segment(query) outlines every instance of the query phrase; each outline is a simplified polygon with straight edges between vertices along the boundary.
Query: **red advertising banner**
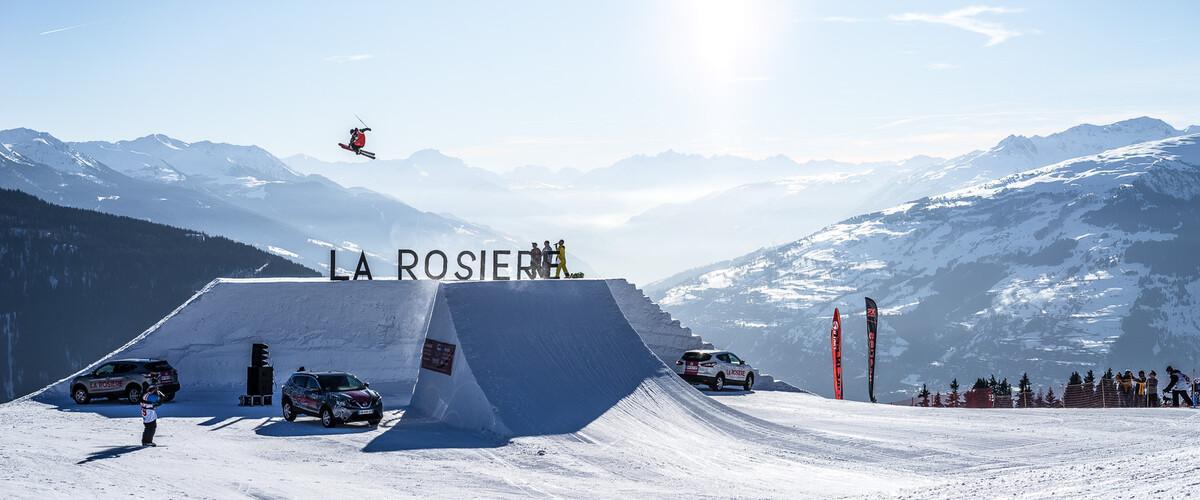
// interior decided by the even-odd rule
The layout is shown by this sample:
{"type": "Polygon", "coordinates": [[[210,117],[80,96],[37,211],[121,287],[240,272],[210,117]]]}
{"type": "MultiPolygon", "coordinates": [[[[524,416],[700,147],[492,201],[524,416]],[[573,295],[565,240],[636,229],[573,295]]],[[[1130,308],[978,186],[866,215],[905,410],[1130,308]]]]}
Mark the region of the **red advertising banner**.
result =
{"type": "Polygon", "coordinates": [[[868,339],[868,392],[871,403],[875,403],[874,387],[877,331],[878,321],[876,301],[868,297],[865,298],[866,304],[866,315],[868,339]]]}
{"type": "Polygon", "coordinates": [[[837,308],[835,308],[831,332],[831,343],[833,362],[834,392],[835,399],[839,400],[843,399],[842,368],[842,332],[840,314],[837,308]]]}

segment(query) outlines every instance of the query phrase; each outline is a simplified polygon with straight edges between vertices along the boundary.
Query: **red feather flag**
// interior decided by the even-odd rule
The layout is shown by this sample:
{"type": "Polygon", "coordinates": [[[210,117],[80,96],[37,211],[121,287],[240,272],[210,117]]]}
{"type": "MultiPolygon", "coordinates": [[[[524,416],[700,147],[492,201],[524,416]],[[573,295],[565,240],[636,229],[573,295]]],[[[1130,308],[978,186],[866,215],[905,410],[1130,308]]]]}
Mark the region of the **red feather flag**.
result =
{"type": "Polygon", "coordinates": [[[842,332],[840,314],[837,308],[835,308],[831,332],[831,342],[833,362],[834,392],[835,399],[839,400],[843,399],[842,368],[842,332]]]}

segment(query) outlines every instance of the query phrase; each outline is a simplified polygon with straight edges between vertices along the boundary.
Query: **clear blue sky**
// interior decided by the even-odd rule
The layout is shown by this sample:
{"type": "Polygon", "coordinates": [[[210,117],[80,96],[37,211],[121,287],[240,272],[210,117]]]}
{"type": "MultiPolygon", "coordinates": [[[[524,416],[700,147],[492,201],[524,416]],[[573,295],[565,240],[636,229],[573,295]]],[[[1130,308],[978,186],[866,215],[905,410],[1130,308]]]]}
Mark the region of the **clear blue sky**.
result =
{"type": "Polygon", "coordinates": [[[1158,116],[1179,127],[1200,122],[1200,2],[930,2],[912,3],[656,1],[563,2],[357,2],[5,2],[0,20],[0,46],[3,50],[0,128],[23,126],[45,130],[67,140],[120,139],[160,132],[182,139],[258,144],[281,156],[300,152],[327,159],[342,157],[336,146],[360,114],[376,130],[370,145],[383,157],[403,157],[420,148],[437,148],[485,168],[504,169],[524,164],[594,168],[635,153],[654,153],[670,148],[687,152],[859,160],[896,159],[922,153],[951,155],[990,145],[1009,133],[1044,133],[1082,122],[1104,122],[1141,115],[1158,116]]]}

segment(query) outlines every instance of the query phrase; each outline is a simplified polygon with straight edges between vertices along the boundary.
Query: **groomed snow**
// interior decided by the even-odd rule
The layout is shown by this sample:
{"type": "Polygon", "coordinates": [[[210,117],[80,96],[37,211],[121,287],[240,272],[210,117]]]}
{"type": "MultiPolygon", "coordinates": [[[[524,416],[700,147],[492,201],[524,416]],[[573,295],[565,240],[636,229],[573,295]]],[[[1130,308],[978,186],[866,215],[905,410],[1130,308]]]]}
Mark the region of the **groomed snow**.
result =
{"type": "Polygon", "coordinates": [[[160,410],[158,449],[137,446],[141,425],[136,406],[104,401],[76,406],[59,387],[0,407],[0,494],[19,498],[136,496],[176,498],[533,497],[860,497],[1087,496],[1100,498],[1182,496],[1200,483],[1194,472],[1200,449],[1183,445],[1200,421],[1200,414],[1186,409],[1094,410],[976,410],[912,408],[830,400],[803,394],[770,392],[705,394],[680,381],[640,340],[603,280],[438,283],[406,281],[218,280],[115,356],[164,356],[179,368],[186,390],[160,410]],[[312,418],[283,422],[276,407],[237,407],[233,396],[241,383],[248,342],[266,338],[280,371],[305,363],[312,369],[350,369],[386,391],[387,413],[379,428],[357,423],[327,430],[312,418]],[[458,342],[455,371],[461,383],[443,384],[454,378],[414,367],[417,344],[427,329],[431,338],[458,342]],[[418,372],[415,400],[410,407],[403,384],[418,372]]]}
{"type": "Polygon", "coordinates": [[[103,498],[112,496],[170,498],[352,498],[356,496],[459,498],[490,497],[743,497],[776,498],[835,497],[976,498],[1013,497],[1180,498],[1200,487],[1194,464],[1200,463],[1200,448],[1186,445],[1200,414],[1182,409],[1078,410],[981,410],[912,408],[829,400],[804,394],[730,392],[710,399],[745,413],[746,426],[773,429],[758,442],[744,441],[734,427],[707,426],[679,414],[660,414],[656,427],[619,425],[639,408],[616,407],[609,412],[614,424],[569,434],[521,437],[506,441],[492,441],[405,416],[403,407],[391,409],[378,429],[359,424],[327,430],[311,417],[284,423],[274,408],[241,408],[228,404],[195,403],[185,397],[160,409],[159,448],[142,449],[136,445],[141,425],[134,406],[105,402],[78,408],[65,400],[50,402],[21,401],[0,406],[0,491],[8,498],[103,498]]]}

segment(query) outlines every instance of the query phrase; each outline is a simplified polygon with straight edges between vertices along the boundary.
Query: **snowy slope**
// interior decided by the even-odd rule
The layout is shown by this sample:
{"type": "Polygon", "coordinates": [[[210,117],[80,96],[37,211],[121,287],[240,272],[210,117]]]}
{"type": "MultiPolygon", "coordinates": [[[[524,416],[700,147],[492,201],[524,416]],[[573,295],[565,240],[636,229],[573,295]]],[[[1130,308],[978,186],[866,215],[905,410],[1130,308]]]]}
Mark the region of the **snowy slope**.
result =
{"type": "Polygon", "coordinates": [[[409,417],[403,408],[389,411],[382,425],[373,429],[358,425],[325,430],[313,418],[284,423],[275,408],[249,408],[181,400],[160,408],[159,448],[142,449],[135,444],[141,425],[132,405],[100,404],[79,409],[62,403],[25,402],[0,405],[0,482],[7,498],[81,498],[123,496],[181,498],[302,498],[358,496],[444,498],[659,498],[664,497],[741,498],[1179,498],[1200,486],[1192,470],[1200,451],[1162,437],[1188,435],[1198,420],[1189,410],[1141,409],[1122,411],[1115,422],[1113,410],[955,410],[901,407],[832,401],[808,395],[764,392],[713,397],[714,403],[761,420],[785,440],[810,439],[807,448],[788,450],[768,442],[747,445],[713,425],[701,431],[713,441],[680,441],[679,434],[690,430],[664,414],[654,429],[631,427],[601,434],[587,432],[518,438],[505,442],[488,441],[409,417]],[[154,481],[129,481],[154,470],[154,481]],[[862,451],[886,453],[877,459],[862,451]]]}
{"type": "Polygon", "coordinates": [[[1200,246],[1200,148],[1194,135],[1134,145],[1029,171],[961,191],[920,200],[832,225],[801,240],[673,278],[651,293],[675,316],[703,328],[700,333],[715,344],[729,347],[768,370],[811,389],[829,392],[829,325],[833,307],[840,307],[846,319],[848,396],[865,399],[865,332],[862,296],[874,297],[881,307],[880,378],[876,385],[886,391],[906,391],[926,382],[941,388],[954,377],[962,381],[994,373],[1014,380],[1027,370],[1037,383],[1061,383],[1072,370],[1094,368],[1160,368],[1171,362],[1190,367],[1200,363],[1194,307],[1200,295],[1200,270],[1192,257],[1200,246]]]}

